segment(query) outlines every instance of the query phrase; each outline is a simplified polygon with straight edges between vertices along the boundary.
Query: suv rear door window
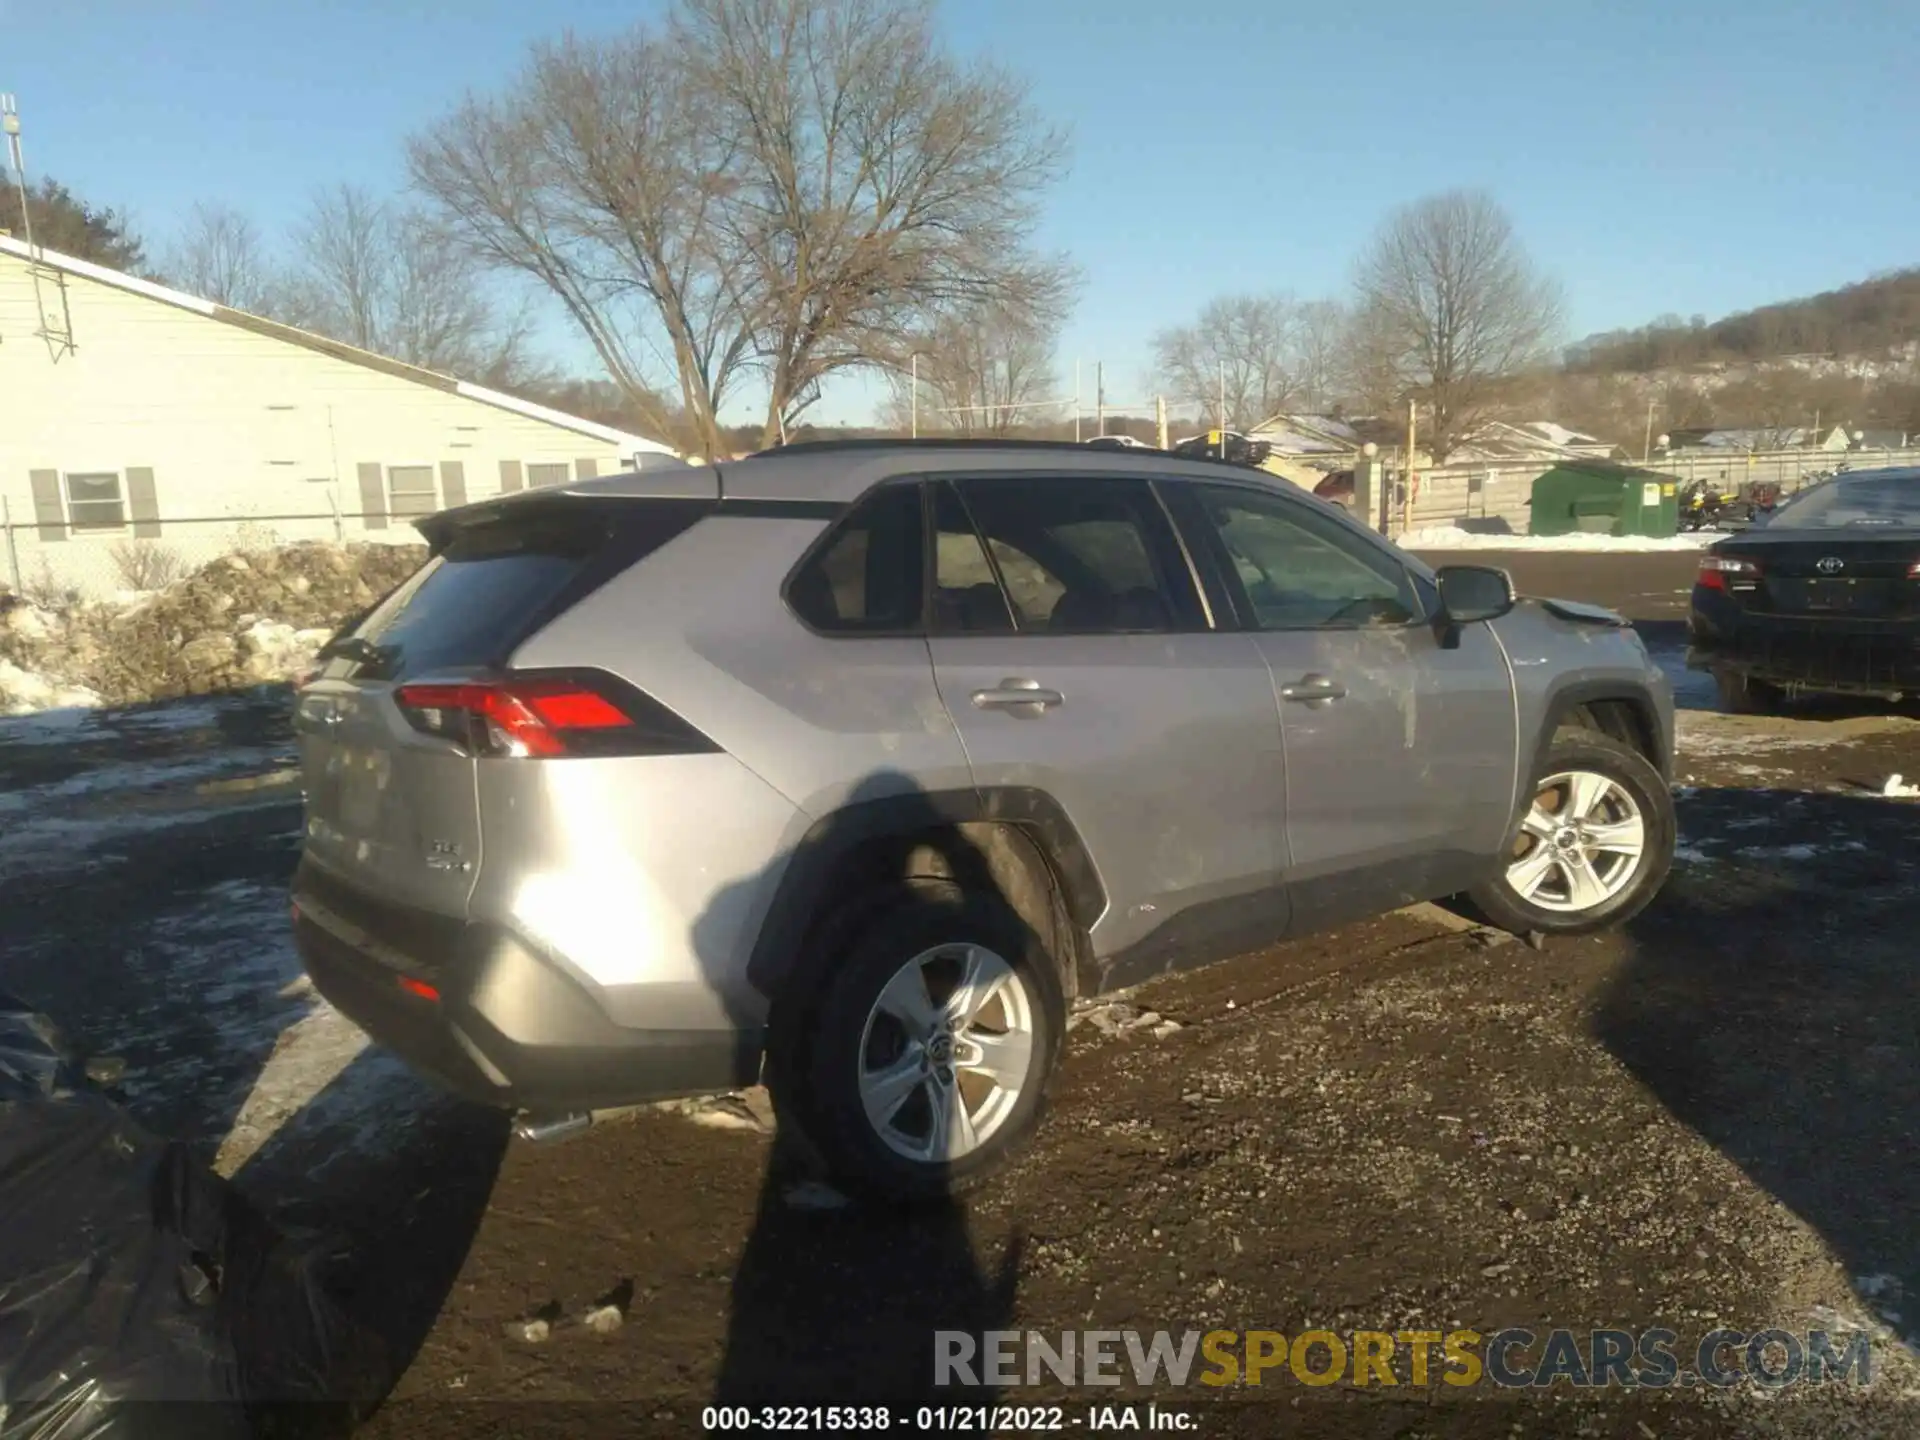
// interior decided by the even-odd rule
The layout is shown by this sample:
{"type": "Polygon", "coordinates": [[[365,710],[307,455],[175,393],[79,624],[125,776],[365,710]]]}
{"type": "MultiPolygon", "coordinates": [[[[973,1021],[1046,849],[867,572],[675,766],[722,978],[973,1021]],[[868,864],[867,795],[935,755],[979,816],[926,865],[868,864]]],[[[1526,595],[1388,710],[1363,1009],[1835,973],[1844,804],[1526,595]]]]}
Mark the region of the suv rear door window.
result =
{"type": "Polygon", "coordinates": [[[1013,617],[1000,578],[1008,563],[1002,554],[991,561],[964,505],[950,483],[941,480],[932,486],[935,544],[935,581],[932,622],[935,634],[1007,633],[1014,629],[1013,617]]]}
{"type": "Polygon", "coordinates": [[[1200,604],[1178,556],[1177,543],[1156,498],[1144,480],[1051,478],[1043,480],[980,478],[961,481],[962,497],[999,570],[1021,632],[1069,634],[1161,633],[1204,628],[1200,604]]]}

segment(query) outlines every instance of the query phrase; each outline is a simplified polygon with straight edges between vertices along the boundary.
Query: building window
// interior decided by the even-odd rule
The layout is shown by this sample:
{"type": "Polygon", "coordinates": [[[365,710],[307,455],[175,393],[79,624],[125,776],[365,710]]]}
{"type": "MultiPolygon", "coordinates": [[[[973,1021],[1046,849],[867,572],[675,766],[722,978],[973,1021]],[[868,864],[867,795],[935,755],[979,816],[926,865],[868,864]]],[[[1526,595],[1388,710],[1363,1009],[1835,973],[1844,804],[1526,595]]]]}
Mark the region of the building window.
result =
{"type": "Polygon", "coordinates": [[[74,531],[104,531],[125,529],[126,523],[125,498],[119,473],[69,473],[65,477],[69,522],[74,531]]]}
{"type": "Polygon", "coordinates": [[[527,466],[528,488],[537,488],[566,485],[571,477],[570,467],[564,463],[538,463],[527,466]]]}
{"type": "Polygon", "coordinates": [[[435,473],[432,466],[388,467],[390,514],[397,516],[424,516],[434,514],[439,509],[435,473]]]}

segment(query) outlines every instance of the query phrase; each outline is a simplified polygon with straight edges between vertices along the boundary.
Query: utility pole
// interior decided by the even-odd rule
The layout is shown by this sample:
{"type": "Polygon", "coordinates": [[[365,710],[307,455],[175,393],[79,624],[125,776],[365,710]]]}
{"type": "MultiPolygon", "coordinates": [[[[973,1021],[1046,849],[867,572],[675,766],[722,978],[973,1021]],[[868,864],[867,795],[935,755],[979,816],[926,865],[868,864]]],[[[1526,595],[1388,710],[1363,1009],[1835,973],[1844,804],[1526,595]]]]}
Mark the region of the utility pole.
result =
{"type": "Polygon", "coordinates": [[[1097,436],[1105,436],[1104,371],[1103,362],[1096,362],[1096,392],[1097,436]]]}
{"type": "Polygon", "coordinates": [[[916,351],[910,358],[910,437],[917,439],[918,433],[918,390],[917,367],[918,356],[916,351]]]}
{"type": "Polygon", "coordinates": [[[1226,388],[1224,370],[1224,360],[1218,366],[1218,385],[1219,389],[1218,408],[1220,440],[1220,458],[1224,459],[1226,454],[1227,411],[1226,402],[1226,388]]]}
{"type": "Polygon", "coordinates": [[[1657,401],[1650,401],[1647,414],[1645,437],[1643,444],[1643,464],[1650,462],[1653,427],[1655,411],[1657,406],[1657,401]]]}
{"type": "Polygon", "coordinates": [[[1082,371],[1081,360],[1075,360],[1074,423],[1074,438],[1076,444],[1081,442],[1081,395],[1082,371]]]}
{"type": "Polygon", "coordinates": [[[1164,395],[1157,395],[1156,403],[1157,447],[1163,451],[1167,450],[1169,440],[1166,403],[1164,395]]]}
{"type": "Polygon", "coordinates": [[[11,168],[14,174],[21,208],[23,238],[31,256],[35,255],[31,214],[28,197],[24,161],[21,143],[21,127],[15,97],[10,93],[0,94],[0,133],[6,137],[11,168]]]}
{"type": "Polygon", "coordinates": [[[1401,534],[1411,532],[1414,515],[1415,453],[1417,422],[1417,399],[1409,399],[1406,460],[1403,480],[1402,511],[1403,515],[1401,534]]]}

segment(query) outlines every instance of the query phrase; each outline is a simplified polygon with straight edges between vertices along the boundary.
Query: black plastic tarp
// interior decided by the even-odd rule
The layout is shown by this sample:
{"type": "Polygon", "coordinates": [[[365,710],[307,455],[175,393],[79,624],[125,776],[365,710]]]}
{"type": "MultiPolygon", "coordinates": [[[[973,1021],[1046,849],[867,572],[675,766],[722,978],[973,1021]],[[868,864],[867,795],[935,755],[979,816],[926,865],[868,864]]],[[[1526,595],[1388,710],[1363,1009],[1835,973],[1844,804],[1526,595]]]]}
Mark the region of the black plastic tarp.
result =
{"type": "Polygon", "coordinates": [[[328,1287],[329,1251],[283,1234],[185,1148],[144,1132],[92,1078],[81,1056],[48,1018],[0,992],[0,1440],[148,1440],[335,1431],[379,1398],[387,1380],[377,1341],[351,1321],[328,1287]]]}

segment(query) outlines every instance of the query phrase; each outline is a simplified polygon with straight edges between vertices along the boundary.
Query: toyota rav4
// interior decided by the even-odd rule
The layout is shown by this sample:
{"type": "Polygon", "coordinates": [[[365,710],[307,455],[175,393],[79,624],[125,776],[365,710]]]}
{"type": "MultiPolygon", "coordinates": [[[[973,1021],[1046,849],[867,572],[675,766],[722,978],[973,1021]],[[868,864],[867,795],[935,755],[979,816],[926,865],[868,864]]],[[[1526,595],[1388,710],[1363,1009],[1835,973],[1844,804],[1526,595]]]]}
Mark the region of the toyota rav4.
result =
{"type": "Polygon", "coordinates": [[[1319,499],[1247,468],[1149,451],[1012,443],[798,444],[720,466],[651,470],[475,503],[426,519],[427,564],[328,647],[297,702],[307,812],[294,927],[316,988],[378,1040],[459,1092],[547,1123],[630,1103],[768,1084],[782,1113],[843,1186],[885,1198],[923,1198],[984,1174],[1037,1127],[1072,1001],[1422,900],[1461,896],[1494,925],[1570,933],[1625,922],[1661,887],[1673,852],[1671,688],[1626,621],[1583,604],[1518,599],[1502,570],[1427,567],[1319,499]]]}

